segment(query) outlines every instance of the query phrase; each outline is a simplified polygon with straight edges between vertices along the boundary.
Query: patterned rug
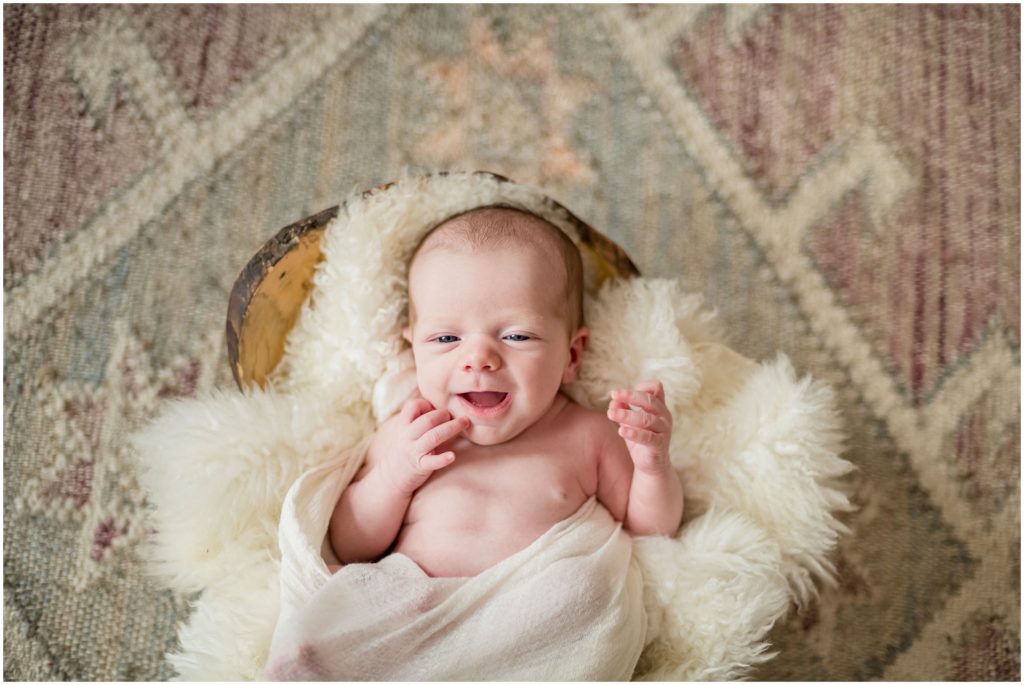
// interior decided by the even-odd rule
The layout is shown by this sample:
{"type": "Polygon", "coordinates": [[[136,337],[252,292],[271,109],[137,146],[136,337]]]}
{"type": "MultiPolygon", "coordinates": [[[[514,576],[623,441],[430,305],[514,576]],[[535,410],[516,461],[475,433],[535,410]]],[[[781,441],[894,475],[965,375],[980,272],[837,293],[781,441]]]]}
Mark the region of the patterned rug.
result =
{"type": "Polygon", "coordinates": [[[488,169],[541,187],[622,245],[646,275],[677,277],[716,306],[737,350],[758,360],[784,350],[801,371],[826,379],[838,389],[850,439],[846,457],[860,467],[851,482],[859,508],[837,553],[838,583],[771,632],[780,654],[754,676],[779,680],[1020,679],[1020,12],[1017,6],[186,6],[5,6],[4,11],[4,676],[9,679],[162,679],[173,675],[162,659],[190,605],[145,575],[146,503],[125,438],[167,399],[231,384],[223,333],[229,289],[245,262],[277,228],[338,202],[349,191],[396,178],[401,169],[488,169]]]}

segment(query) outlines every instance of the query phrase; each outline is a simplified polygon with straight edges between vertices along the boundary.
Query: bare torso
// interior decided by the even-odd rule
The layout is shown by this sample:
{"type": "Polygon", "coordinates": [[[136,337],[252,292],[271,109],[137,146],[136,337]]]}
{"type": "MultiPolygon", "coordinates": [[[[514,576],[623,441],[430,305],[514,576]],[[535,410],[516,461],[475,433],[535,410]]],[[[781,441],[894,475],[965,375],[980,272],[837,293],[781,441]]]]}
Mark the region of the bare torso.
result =
{"type": "Polygon", "coordinates": [[[603,444],[614,432],[613,425],[601,414],[585,410],[559,394],[551,410],[542,419],[511,441],[491,446],[478,446],[460,437],[449,446],[457,455],[453,464],[436,473],[415,493],[392,551],[402,553],[417,563],[429,575],[439,577],[473,576],[526,547],[560,521],[572,515],[598,488],[598,463],[603,444]]]}

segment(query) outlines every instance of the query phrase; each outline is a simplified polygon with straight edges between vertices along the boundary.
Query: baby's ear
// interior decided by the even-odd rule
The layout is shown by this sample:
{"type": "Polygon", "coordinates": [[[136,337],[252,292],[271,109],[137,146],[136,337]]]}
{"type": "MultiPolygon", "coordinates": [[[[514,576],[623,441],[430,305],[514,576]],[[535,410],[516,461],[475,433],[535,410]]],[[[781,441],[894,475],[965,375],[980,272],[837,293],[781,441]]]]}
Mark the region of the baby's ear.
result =
{"type": "Polygon", "coordinates": [[[411,326],[407,326],[402,329],[401,335],[403,339],[409,343],[412,344],[411,335],[411,326]]]}
{"type": "Polygon", "coordinates": [[[582,360],[583,353],[585,349],[588,338],[589,332],[586,327],[580,327],[574,334],[570,342],[569,354],[570,354],[568,363],[563,373],[562,383],[565,384],[571,383],[575,378],[582,360]]]}

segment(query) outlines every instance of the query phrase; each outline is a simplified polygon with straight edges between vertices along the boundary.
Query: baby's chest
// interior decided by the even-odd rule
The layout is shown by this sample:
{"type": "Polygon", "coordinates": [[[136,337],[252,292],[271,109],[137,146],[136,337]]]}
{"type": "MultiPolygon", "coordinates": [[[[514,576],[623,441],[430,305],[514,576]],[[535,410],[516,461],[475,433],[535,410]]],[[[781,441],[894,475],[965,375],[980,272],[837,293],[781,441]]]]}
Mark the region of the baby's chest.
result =
{"type": "Polygon", "coordinates": [[[587,468],[586,461],[581,455],[565,450],[522,449],[497,447],[479,447],[473,446],[456,452],[456,460],[445,475],[484,488],[508,488],[518,490],[524,488],[536,487],[543,484],[555,487],[585,480],[587,468]]]}
{"type": "Polygon", "coordinates": [[[456,450],[456,460],[448,467],[435,473],[420,491],[422,495],[452,504],[459,502],[476,509],[486,503],[537,511],[549,508],[577,507],[596,490],[596,467],[581,453],[548,445],[500,446],[480,447],[471,445],[456,450]]]}

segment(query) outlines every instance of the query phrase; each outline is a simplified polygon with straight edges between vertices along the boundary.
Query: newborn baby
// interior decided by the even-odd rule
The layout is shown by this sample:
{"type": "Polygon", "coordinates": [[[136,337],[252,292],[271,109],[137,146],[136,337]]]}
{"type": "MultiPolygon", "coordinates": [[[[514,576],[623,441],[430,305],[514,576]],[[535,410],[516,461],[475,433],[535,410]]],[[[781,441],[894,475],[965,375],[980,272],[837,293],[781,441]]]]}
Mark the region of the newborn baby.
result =
{"type": "Polygon", "coordinates": [[[330,538],[336,556],[344,564],[375,561],[389,550],[409,557],[430,577],[472,577],[529,545],[558,522],[572,515],[592,496],[636,535],[672,535],[680,524],[683,505],[682,486],[670,463],[668,452],[672,421],[657,380],[613,392],[606,416],[578,406],[560,388],[573,380],[583,356],[588,332],[582,325],[582,266],[578,249],[560,230],[536,216],[507,208],[483,208],[454,217],[429,233],[416,252],[409,267],[409,325],[403,333],[413,348],[419,394],[382,425],[370,446],[364,466],[344,492],[331,519],[330,538]]]}
{"type": "Polygon", "coordinates": [[[659,381],[613,392],[606,416],[579,406],[560,391],[579,369],[588,334],[582,323],[582,268],[579,250],[560,230],[532,214],[493,206],[458,215],[426,235],[409,266],[409,324],[403,334],[413,347],[418,393],[373,436],[362,468],[344,489],[329,518],[329,542],[341,565],[324,581],[313,568],[296,569],[306,600],[285,600],[263,677],[296,680],[628,680],[646,641],[642,580],[626,530],[639,535],[674,535],[681,521],[684,493],[667,455],[672,422],[659,381]]]}

